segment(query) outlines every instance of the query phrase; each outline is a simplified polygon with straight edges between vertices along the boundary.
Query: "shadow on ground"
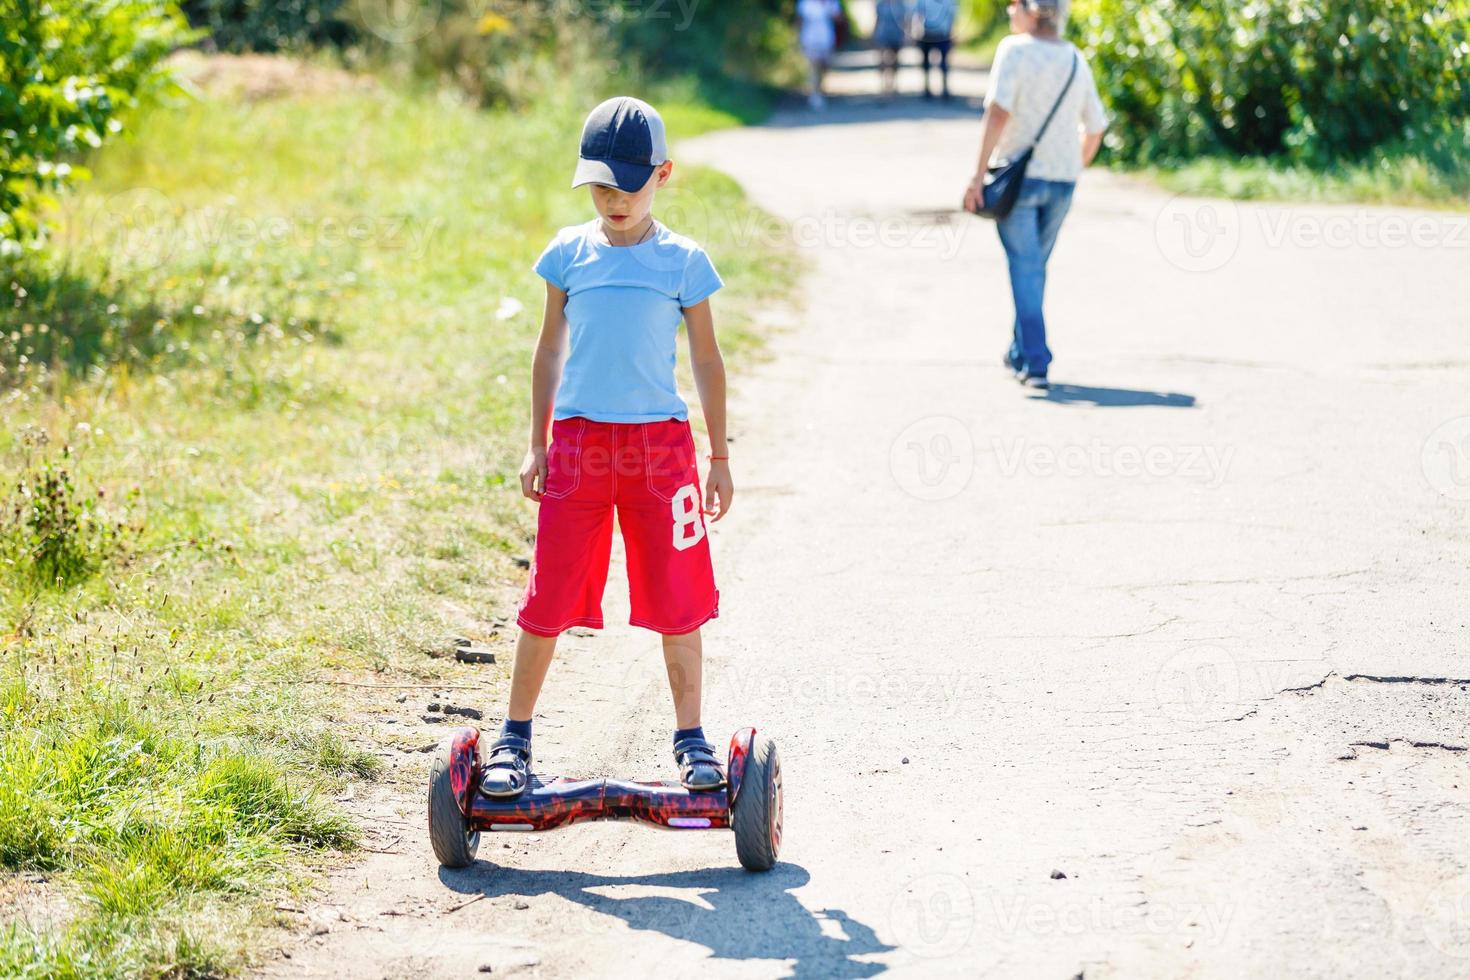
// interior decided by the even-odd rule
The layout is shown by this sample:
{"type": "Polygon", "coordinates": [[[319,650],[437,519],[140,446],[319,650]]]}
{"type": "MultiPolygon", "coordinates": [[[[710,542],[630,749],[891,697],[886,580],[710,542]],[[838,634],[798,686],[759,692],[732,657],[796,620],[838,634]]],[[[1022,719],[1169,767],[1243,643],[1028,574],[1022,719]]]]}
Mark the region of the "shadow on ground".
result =
{"type": "Polygon", "coordinates": [[[889,99],[873,94],[828,94],[826,108],[822,110],[808,109],[804,96],[788,95],[779,105],[779,110],[761,125],[766,128],[778,129],[916,119],[973,119],[978,123],[984,110],[979,99],[957,95],[947,101],[940,98],[926,99],[916,94],[900,93],[889,99]]]}
{"type": "Polygon", "coordinates": [[[1197,407],[1195,396],[1174,392],[1162,392],[1054,383],[1046,391],[1030,396],[1030,400],[1063,404],[1079,404],[1100,407],[1137,407],[1141,406],[1187,408],[1197,407]]]}
{"type": "Polygon", "coordinates": [[[807,910],[791,892],[810,881],[810,874],[798,865],[782,863],[764,874],[753,874],[737,868],[715,868],[631,876],[609,876],[570,871],[512,869],[480,861],[464,871],[440,870],[440,879],[451,891],[489,897],[555,895],[622,920],[634,929],[649,930],[708,948],[715,958],[731,960],[795,960],[790,977],[870,977],[887,969],[882,964],[858,961],[853,958],[888,951],[894,948],[878,940],[872,928],[849,917],[842,909],[807,910]],[[622,896],[604,894],[599,890],[628,888],[688,889],[688,897],[648,894],[622,896]]]}

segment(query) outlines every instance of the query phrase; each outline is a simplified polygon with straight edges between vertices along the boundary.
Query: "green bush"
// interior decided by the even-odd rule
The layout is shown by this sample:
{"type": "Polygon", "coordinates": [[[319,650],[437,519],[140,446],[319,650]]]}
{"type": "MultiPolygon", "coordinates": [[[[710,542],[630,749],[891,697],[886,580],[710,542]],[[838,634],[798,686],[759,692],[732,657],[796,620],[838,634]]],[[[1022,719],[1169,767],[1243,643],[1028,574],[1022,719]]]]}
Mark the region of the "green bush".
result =
{"type": "Polygon", "coordinates": [[[587,104],[626,89],[655,97],[650,81],[691,80],[696,98],[745,120],[760,115],[768,100],[765,82],[798,82],[800,67],[791,22],[795,12],[790,0],[753,0],[749,4],[654,3],[649,0],[428,0],[399,9],[386,0],[361,0],[343,9],[363,53],[369,62],[390,65],[431,82],[459,88],[480,106],[526,107],[574,97],[587,104]]]}
{"type": "Polygon", "coordinates": [[[1077,0],[1070,28],[1092,61],[1102,96],[1114,118],[1107,145],[1113,156],[1131,162],[1171,162],[1203,155],[1278,156],[1318,166],[1362,159],[1378,147],[1398,141],[1433,149],[1460,137],[1459,122],[1470,115],[1470,4],[1463,0],[1332,0],[1252,0],[1077,0]]]}
{"type": "Polygon", "coordinates": [[[484,0],[442,0],[410,8],[418,13],[389,19],[392,10],[378,2],[354,3],[350,15],[367,51],[378,59],[407,68],[413,75],[443,86],[458,88],[480,106],[527,105],[544,100],[568,80],[574,83],[606,75],[606,54],[597,42],[605,40],[593,25],[552,15],[546,2],[496,3],[488,9],[484,0]]]}
{"type": "Polygon", "coordinates": [[[607,17],[615,40],[622,49],[663,74],[708,73],[752,77],[794,49],[794,6],[777,0],[750,0],[737,4],[726,3],[680,4],[671,2],[660,5],[636,0],[624,0],[608,8],[626,12],[607,17]]]}
{"type": "Polygon", "coordinates": [[[353,39],[355,31],[338,15],[344,0],[183,0],[182,9],[190,24],[209,31],[209,44],[216,49],[230,52],[251,51],[273,52],[298,50],[308,45],[341,44],[353,39]]]}
{"type": "Polygon", "coordinates": [[[121,129],[123,115],[140,101],[154,95],[170,83],[159,62],[189,35],[181,15],[169,0],[0,0],[0,255],[15,253],[42,230],[38,212],[51,192],[86,173],[75,161],[121,129]]]}

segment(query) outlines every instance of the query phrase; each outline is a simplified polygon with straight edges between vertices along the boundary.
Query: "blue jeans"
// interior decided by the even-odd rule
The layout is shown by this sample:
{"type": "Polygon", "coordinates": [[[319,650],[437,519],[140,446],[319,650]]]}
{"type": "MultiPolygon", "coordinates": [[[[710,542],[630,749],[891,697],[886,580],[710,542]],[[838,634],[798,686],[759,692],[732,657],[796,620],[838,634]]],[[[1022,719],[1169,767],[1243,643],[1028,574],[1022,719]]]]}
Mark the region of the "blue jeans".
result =
{"type": "Polygon", "coordinates": [[[1062,223],[1069,209],[1075,184],[1068,181],[1056,181],[1025,177],[1015,208],[996,225],[1007,256],[1015,310],[1012,342],[1006,360],[1014,370],[1045,377],[1051,360],[1051,353],[1046,343],[1043,303],[1046,281],[1046,266],[1062,223]]]}

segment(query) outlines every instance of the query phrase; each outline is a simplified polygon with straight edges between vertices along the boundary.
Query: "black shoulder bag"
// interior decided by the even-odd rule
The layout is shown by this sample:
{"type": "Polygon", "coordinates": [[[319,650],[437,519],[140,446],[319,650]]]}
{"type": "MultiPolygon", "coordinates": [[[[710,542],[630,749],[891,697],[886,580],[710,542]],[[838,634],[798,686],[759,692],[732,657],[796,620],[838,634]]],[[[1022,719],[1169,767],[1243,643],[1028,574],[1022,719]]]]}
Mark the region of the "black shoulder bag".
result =
{"type": "Polygon", "coordinates": [[[1029,147],[1002,166],[988,168],[975,214],[996,220],[1004,219],[1013,208],[1020,193],[1027,166],[1036,146],[1042,138],[1071,85],[1076,73],[1078,58],[1074,56],[1067,81],[1029,147]]]}

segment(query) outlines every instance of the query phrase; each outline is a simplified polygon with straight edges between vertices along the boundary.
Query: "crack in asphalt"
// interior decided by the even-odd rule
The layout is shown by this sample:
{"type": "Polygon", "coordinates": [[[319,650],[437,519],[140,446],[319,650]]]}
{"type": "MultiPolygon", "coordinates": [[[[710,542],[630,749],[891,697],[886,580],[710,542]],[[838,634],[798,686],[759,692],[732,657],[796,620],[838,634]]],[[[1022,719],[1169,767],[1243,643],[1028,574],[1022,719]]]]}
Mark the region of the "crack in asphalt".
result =
{"type": "Polygon", "coordinates": [[[1374,675],[1356,673],[1346,675],[1342,678],[1347,681],[1364,681],[1378,683],[1440,685],[1470,685],[1470,678],[1458,678],[1443,676],[1398,675],[1374,675]]]}

